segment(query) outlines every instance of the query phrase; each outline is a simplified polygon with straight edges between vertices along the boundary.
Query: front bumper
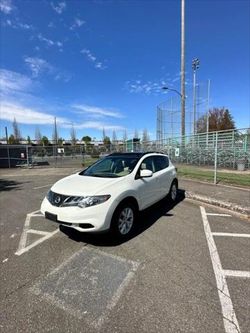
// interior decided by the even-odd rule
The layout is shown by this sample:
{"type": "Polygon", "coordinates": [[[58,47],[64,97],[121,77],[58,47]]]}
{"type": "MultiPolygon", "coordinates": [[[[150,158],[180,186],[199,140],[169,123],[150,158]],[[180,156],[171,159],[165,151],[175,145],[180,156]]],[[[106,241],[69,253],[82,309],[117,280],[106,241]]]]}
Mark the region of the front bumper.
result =
{"type": "Polygon", "coordinates": [[[99,232],[107,230],[110,228],[110,224],[113,213],[109,200],[101,204],[90,207],[85,208],[75,207],[58,207],[54,206],[50,203],[46,197],[45,197],[42,203],[41,208],[41,213],[51,220],[58,223],[75,229],[82,232],[99,232]]]}

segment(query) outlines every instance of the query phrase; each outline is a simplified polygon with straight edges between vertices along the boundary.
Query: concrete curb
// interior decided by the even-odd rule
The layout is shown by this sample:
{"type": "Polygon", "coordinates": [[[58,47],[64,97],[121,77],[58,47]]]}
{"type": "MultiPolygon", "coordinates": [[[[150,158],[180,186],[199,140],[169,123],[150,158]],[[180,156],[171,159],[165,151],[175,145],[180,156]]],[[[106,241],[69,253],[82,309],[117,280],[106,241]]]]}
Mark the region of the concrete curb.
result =
{"type": "Polygon", "coordinates": [[[187,198],[205,203],[215,206],[227,209],[232,211],[243,215],[248,218],[250,218],[250,208],[246,207],[239,206],[239,205],[228,202],[223,201],[213,198],[201,195],[198,195],[190,191],[185,191],[185,194],[186,198],[187,198]]]}

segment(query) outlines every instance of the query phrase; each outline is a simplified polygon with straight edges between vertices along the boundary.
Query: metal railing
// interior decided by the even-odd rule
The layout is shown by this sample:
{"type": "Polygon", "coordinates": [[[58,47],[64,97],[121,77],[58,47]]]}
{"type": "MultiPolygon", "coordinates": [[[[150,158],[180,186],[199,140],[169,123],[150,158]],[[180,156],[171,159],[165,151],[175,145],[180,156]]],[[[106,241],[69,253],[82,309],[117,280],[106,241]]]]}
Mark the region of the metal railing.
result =
{"type": "Polygon", "coordinates": [[[131,151],[161,151],[167,153],[174,163],[181,163],[202,166],[213,166],[216,174],[217,168],[246,169],[250,169],[250,128],[231,130],[203,133],[181,137],[163,138],[159,140],[144,142],[137,140],[131,144],[131,140],[124,142],[118,142],[106,145],[102,144],[98,145],[92,144],[64,145],[60,146],[56,145],[45,146],[27,145],[0,145],[0,167],[7,167],[26,166],[30,167],[47,165],[53,167],[81,166],[85,160],[91,157],[97,158],[110,153],[120,151],[120,152],[131,151]]]}

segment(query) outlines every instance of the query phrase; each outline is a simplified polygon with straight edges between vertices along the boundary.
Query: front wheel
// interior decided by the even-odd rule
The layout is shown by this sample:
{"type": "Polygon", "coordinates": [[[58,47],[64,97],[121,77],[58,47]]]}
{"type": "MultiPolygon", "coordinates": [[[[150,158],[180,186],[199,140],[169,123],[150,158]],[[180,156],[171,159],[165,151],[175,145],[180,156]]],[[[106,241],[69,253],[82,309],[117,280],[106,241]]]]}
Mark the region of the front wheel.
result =
{"type": "Polygon", "coordinates": [[[133,228],[135,222],[136,214],[136,210],[133,204],[129,202],[122,204],[118,206],[113,216],[111,226],[113,232],[119,237],[124,238],[128,236],[131,232],[133,228]]]}
{"type": "Polygon", "coordinates": [[[173,181],[171,185],[170,190],[168,195],[170,200],[173,202],[175,202],[177,200],[178,190],[178,186],[177,181],[173,181]]]}

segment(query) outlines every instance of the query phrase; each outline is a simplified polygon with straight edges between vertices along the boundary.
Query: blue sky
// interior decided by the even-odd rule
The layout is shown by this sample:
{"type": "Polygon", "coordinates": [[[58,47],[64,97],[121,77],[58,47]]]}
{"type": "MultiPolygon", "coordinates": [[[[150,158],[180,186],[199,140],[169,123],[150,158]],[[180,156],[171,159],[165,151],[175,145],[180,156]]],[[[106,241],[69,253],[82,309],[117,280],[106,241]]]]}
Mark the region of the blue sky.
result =
{"type": "MultiPolygon", "coordinates": [[[[51,137],[54,118],[56,116],[60,136],[67,139],[73,124],[79,139],[86,134],[101,140],[103,128],[109,137],[114,130],[118,138],[122,138],[125,129],[130,137],[136,129],[140,134],[145,127],[153,140],[156,135],[156,107],[162,102],[169,102],[172,97],[178,105],[178,95],[171,91],[163,93],[161,87],[165,85],[180,91],[180,0],[143,0],[139,1],[101,0],[72,0],[68,1],[32,0],[0,0],[1,20],[1,49],[0,54],[1,92],[0,137],[4,137],[4,127],[8,127],[9,135],[12,131],[12,123],[14,116],[18,122],[22,136],[35,138],[35,130],[38,126],[42,134],[51,137]]],[[[198,57],[200,61],[200,67],[197,73],[197,79],[200,86],[200,112],[205,112],[206,89],[207,79],[211,80],[210,107],[225,107],[230,110],[238,127],[250,127],[250,0],[186,0],[186,76],[187,107],[189,111],[192,103],[192,59],[198,57]]]]}

